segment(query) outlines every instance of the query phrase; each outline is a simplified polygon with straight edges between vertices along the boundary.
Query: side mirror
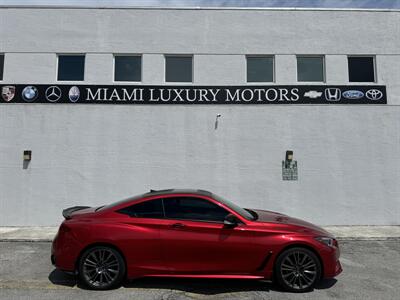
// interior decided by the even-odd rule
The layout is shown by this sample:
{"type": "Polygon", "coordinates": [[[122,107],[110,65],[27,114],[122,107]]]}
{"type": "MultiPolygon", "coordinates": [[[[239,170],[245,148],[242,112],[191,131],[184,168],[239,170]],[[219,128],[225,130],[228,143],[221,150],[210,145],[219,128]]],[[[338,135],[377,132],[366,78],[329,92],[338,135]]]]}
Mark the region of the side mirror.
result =
{"type": "Polygon", "coordinates": [[[236,227],[238,225],[239,221],[236,216],[235,216],[232,214],[228,214],[225,218],[223,224],[227,227],[236,227]]]}

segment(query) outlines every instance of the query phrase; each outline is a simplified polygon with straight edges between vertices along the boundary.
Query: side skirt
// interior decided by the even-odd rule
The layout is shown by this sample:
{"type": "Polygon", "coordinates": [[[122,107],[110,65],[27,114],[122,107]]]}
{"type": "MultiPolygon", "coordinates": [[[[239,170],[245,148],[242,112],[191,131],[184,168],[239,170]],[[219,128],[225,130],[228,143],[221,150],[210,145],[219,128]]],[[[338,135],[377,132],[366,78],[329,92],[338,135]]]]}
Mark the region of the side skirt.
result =
{"type": "Polygon", "coordinates": [[[219,279],[262,279],[266,278],[264,276],[252,275],[223,275],[217,274],[219,275],[213,274],[203,274],[199,275],[189,274],[153,274],[149,275],[145,275],[142,277],[161,277],[182,278],[198,278],[219,279]]]}

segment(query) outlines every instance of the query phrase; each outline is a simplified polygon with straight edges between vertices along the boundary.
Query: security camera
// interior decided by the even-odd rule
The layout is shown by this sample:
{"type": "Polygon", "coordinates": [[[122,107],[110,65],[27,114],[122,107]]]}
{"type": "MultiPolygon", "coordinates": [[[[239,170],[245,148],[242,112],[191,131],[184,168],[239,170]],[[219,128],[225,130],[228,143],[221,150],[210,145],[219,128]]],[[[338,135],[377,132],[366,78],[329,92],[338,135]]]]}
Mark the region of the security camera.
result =
{"type": "Polygon", "coordinates": [[[222,116],[220,115],[222,114],[217,114],[216,118],[217,116],[217,118],[222,116]]]}

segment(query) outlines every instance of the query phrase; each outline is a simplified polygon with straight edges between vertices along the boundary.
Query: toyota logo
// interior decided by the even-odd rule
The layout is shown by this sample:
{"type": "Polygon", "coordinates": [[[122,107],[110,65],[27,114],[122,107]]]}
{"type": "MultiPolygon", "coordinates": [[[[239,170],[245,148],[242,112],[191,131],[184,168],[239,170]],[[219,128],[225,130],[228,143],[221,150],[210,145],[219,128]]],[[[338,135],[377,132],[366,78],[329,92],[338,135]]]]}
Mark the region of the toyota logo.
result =
{"type": "Polygon", "coordinates": [[[383,97],[383,93],[380,91],[376,89],[371,89],[367,91],[366,94],[365,94],[368,99],[373,100],[378,100],[382,98],[383,97]]]}
{"type": "Polygon", "coordinates": [[[60,88],[56,86],[51,86],[46,89],[45,94],[46,99],[51,102],[57,102],[61,97],[62,93],[60,88]]]}

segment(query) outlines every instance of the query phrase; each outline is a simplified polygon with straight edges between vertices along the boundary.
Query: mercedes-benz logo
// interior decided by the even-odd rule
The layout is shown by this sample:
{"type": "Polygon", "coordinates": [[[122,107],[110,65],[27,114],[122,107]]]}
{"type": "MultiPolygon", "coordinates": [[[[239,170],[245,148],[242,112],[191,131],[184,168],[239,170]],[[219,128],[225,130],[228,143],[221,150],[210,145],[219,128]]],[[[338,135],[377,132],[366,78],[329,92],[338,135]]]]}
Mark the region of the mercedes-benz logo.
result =
{"type": "Polygon", "coordinates": [[[57,102],[61,97],[62,93],[60,88],[56,86],[51,86],[46,89],[45,94],[46,99],[51,102],[57,102]]]}
{"type": "Polygon", "coordinates": [[[34,86],[27,86],[23,89],[22,94],[22,98],[27,102],[31,102],[35,101],[38,96],[38,89],[34,86]]]}
{"type": "Polygon", "coordinates": [[[378,100],[382,98],[383,97],[383,93],[380,91],[376,89],[371,89],[367,91],[366,94],[365,94],[368,99],[373,100],[378,100]]]}

